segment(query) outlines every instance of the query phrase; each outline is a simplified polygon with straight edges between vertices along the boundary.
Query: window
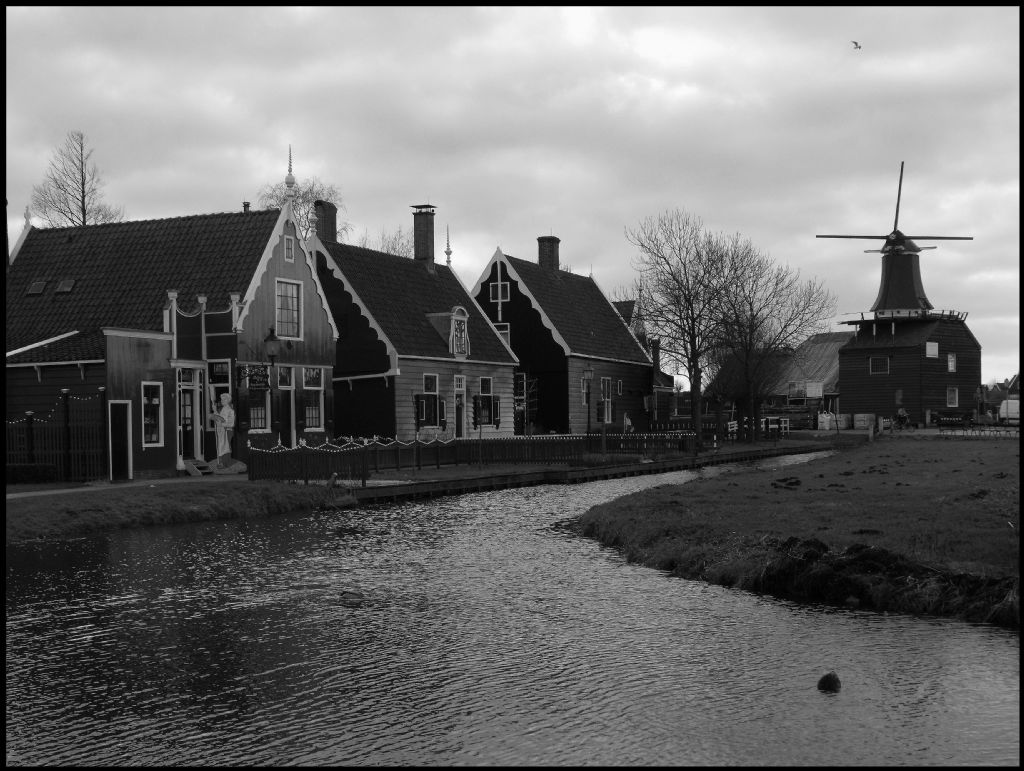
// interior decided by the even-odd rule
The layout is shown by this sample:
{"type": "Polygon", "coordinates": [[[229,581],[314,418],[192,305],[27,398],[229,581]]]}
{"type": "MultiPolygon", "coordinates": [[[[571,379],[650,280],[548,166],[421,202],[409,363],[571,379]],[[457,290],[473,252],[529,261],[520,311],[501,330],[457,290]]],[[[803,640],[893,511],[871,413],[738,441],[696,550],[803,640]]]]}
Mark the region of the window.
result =
{"type": "Polygon", "coordinates": [[[438,401],[438,376],[434,374],[423,374],[423,392],[417,397],[417,428],[438,426],[440,417],[438,401]]]}
{"type": "Polygon", "coordinates": [[[509,300],[509,283],[499,281],[490,283],[490,302],[503,302],[509,300]]]}
{"type": "Polygon", "coordinates": [[[947,355],[947,371],[953,373],[957,371],[956,353],[951,353],[947,355]]]}
{"type": "Polygon", "coordinates": [[[601,377],[601,394],[602,402],[600,408],[600,421],[606,423],[612,422],[611,377],[601,377]]]}
{"type": "Polygon", "coordinates": [[[278,387],[282,389],[294,389],[293,368],[288,366],[277,366],[279,384],[278,382],[278,387]]]}
{"type": "Polygon", "coordinates": [[[494,325],[497,331],[507,345],[511,346],[510,339],[510,325],[507,323],[495,323],[494,325]]]}
{"type": "Polygon", "coordinates": [[[946,406],[948,407],[958,407],[958,387],[947,387],[946,406]]]}
{"type": "Polygon", "coordinates": [[[465,380],[465,375],[454,375],[454,391],[464,393],[466,389],[465,380]]]}
{"type": "Polygon", "coordinates": [[[938,348],[938,342],[926,342],[926,357],[931,358],[938,358],[939,353],[938,348]]]}
{"type": "Polygon", "coordinates": [[[270,430],[270,402],[269,375],[268,366],[253,367],[257,372],[256,377],[247,377],[246,382],[249,393],[248,406],[249,422],[249,431],[266,432],[270,430]]]}
{"type": "Polygon", "coordinates": [[[449,350],[451,354],[458,356],[466,356],[469,352],[468,333],[467,329],[468,321],[468,312],[463,308],[458,306],[452,309],[451,325],[450,329],[449,350]]]}
{"type": "Polygon", "coordinates": [[[303,397],[305,424],[306,430],[323,430],[324,426],[323,420],[324,406],[323,370],[319,368],[303,367],[303,397]]]}
{"type": "Polygon", "coordinates": [[[618,380],[617,383],[617,395],[621,396],[623,391],[622,380],[618,380]]]}
{"type": "Polygon", "coordinates": [[[33,295],[42,294],[44,290],[46,285],[46,281],[37,281],[32,283],[26,292],[26,295],[33,295]]]}
{"type": "Polygon", "coordinates": [[[73,288],[75,284],[76,280],[74,279],[65,279],[60,282],[55,290],[55,293],[69,293],[73,288]]]}
{"type": "Polygon", "coordinates": [[[143,433],[142,442],[144,447],[151,446],[162,446],[164,442],[163,438],[164,432],[162,402],[163,384],[159,382],[142,382],[142,415],[143,433]]]}
{"type": "MultiPolygon", "coordinates": [[[[230,362],[226,360],[208,361],[207,369],[211,403],[205,413],[215,412],[219,409],[221,393],[231,393],[231,373],[230,362]]],[[[212,430],[215,426],[214,422],[207,418],[208,428],[212,430]]],[[[192,370],[179,370],[183,374],[192,370]]],[[[191,381],[191,375],[188,380],[191,381]]]]}
{"type": "Polygon", "coordinates": [[[478,401],[478,412],[477,417],[481,425],[493,425],[497,427],[500,421],[499,410],[499,400],[497,396],[492,393],[493,384],[491,377],[481,377],[479,380],[480,391],[478,401]]]}
{"type": "Polygon", "coordinates": [[[301,284],[289,281],[276,280],[276,334],[281,337],[299,338],[301,334],[301,317],[300,292],[301,284]]]}
{"type": "Polygon", "coordinates": [[[873,357],[875,356],[869,358],[869,374],[889,374],[889,357],[873,357]]]}
{"type": "Polygon", "coordinates": [[[295,258],[294,255],[294,239],[289,236],[285,236],[284,241],[284,259],[286,262],[293,263],[295,258]]]}
{"type": "Polygon", "coordinates": [[[585,406],[585,405],[589,404],[588,395],[588,381],[585,377],[581,377],[580,383],[581,385],[581,404],[585,406]]]}

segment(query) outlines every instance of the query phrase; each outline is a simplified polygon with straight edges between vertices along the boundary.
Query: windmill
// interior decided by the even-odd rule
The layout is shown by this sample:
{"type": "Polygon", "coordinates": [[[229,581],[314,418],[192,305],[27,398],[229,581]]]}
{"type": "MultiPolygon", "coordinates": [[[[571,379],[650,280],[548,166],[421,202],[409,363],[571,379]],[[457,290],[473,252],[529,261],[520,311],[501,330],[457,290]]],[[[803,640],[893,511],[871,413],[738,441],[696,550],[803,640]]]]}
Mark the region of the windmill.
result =
{"type": "Polygon", "coordinates": [[[919,253],[924,250],[938,248],[934,246],[920,246],[914,241],[937,240],[973,240],[973,237],[955,236],[908,236],[898,229],[898,223],[904,164],[901,163],[895,218],[892,232],[886,235],[817,235],[818,238],[868,239],[885,241],[881,249],[868,249],[864,253],[880,253],[882,257],[882,272],[879,293],[871,309],[877,313],[894,313],[927,311],[933,308],[925,294],[920,274],[919,253]]]}

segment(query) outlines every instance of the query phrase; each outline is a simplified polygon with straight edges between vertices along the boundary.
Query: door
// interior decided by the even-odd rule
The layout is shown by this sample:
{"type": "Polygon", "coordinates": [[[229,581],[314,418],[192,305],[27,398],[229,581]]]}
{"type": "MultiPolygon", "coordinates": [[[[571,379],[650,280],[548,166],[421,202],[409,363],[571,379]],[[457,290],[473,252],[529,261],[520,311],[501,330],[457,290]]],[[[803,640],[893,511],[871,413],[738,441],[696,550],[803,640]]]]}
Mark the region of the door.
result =
{"type": "Polygon", "coordinates": [[[196,455],[195,449],[197,442],[195,412],[195,395],[192,386],[179,388],[179,398],[178,411],[180,422],[181,441],[180,450],[183,459],[188,460],[195,459],[196,455]]]}
{"type": "Polygon", "coordinates": [[[132,478],[131,435],[131,403],[127,401],[111,401],[108,406],[109,412],[109,432],[110,482],[127,481],[132,478]]]}
{"type": "Polygon", "coordinates": [[[464,394],[458,392],[455,396],[455,438],[462,438],[464,434],[464,394]]]}

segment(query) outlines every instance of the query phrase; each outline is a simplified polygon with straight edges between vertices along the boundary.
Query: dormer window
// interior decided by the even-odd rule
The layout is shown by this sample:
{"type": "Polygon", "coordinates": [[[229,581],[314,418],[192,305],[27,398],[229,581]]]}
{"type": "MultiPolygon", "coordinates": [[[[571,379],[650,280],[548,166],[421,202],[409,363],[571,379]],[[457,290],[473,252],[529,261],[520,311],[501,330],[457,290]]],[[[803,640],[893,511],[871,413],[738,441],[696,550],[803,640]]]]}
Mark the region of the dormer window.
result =
{"type": "Polygon", "coordinates": [[[451,328],[449,344],[449,350],[451,354],[455,356],[464,357],[469,355],[468,326],[468,314],[466,310],[460,306],[456,306],[452,311],[451,318],[451,328]]]}

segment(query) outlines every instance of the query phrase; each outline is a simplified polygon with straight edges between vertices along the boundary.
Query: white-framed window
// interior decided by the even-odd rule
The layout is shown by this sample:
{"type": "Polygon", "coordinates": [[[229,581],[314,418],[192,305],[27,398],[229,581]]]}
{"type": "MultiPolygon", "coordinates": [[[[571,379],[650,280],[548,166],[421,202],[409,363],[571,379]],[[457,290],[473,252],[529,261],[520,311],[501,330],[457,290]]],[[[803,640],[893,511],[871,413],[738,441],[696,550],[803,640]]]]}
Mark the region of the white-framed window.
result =
{"type": "Polygon", "coordinates": [[[926,357],[931,358],[938,358],[939,354],[938,346],[938,342],[932,342],[928,341],[930,342],[926,342],[926,357]]]}
{"type": "Polygon", "coordinates": [[[163,446],[164,440],[163,383],[156,381],[141,381],[142,428],[142,441],[143,447],[154,447],[163,446]]]}
{"type": "Polygon", "coordinates": [[[294,238],[290,236],[284,236],[284,261],[291,263],[295,262],[294,247],[294,238]]]}
{"type": "Polygon", "coordinates": [[[623,392],[623,384],[621,379],[617,381],[617,395],[621,396],[623,392]]]}
{"type": "Polygon", "coordinates": [[[493,382],[491,377],[481,377],[479,380],[479,387],[478,410],[477,417],[480,425],[498,425],[500,419],[498,397],[493,394],[493,382]]]}
{"type": "Polygon", "coordinates": [[[873,356],[869,358],[869,374],[889,374],[889,357],[885,356],[873,356]]]}
{"type": "MultiPolygon", "coordinates": [[[[227,360],[209,360],[207,366],[207,379],[210,403],[209,409],[203,411],[207,413],[215,413],[219,411],[221,393],[231,393],[231,384],[232,380],[231,369],[231,362],[227,360]]],[[[211,430],[215,428],[212,418],[207,418],[207,427],[211,430]]],[[[183,373],[188,370],[178,370],[183,373]]]]}
{"type": "Polygon", "coordinates": [[[958,387],[947,387],[946,404],[947,407],[958,407],[958,387]]]}
{"type": "Polygon", "coordinates": [[[417,403],[419,427],[436,427],[440,425],[440,418],[438,384],[438,374],[423,374],[423,391],[418,396],[417,403]]]}
{"type": "Polygon", "coordinates": [[[495,323],[494,325],[499,335],[500,335],[507,345],[511,346],[510,339],[510,323],[495,323]]]}
{"type": "Polygon", "coordinates": [[[601,422],[608,423],[612,422],[612,399],[611,401],[612,390],[611,377],[601,377],[601,396],[602,398],[600,418],[601,422]]]}
{"type": "Polygon", "coordinates": [[[248,406],[249,430],[253,432],[261,432],[266,433],[270,431],[270,387],[260,387],[254,388],[253,386],[257,381],[261,386],[269,383],[270,374],[267,365],[252,367],[262,374],[257,378],[246,377],[246,384],[248,391],[248,406]]]}
{"type": "Polygon", "coordinates": [[[465,393],[466,387],[465,375],[454,375],[454,391],[458,393],[465,393]]]}
{"type": "Polygon", "coordinates": [[[503,302],[508,301],[510,297],[509,290],[509,283],[502,281],[490,282],[490,302],[503,302]]]}
{"type": "Polygon", "coordinates": [[[580,381],[581,391],[581,404],[585,406],[588,405],[588,381],[586,377],[581,377],[580,381]]]}
{"type": "Polygon", "coordinates": [[[947,371],[954,374],[957,370],[957,358],[955,353],[951,353],[947,355],[947,371]]]}
{"type": "Polygon", "coordinates": [[[279,337],[288,338],[301,338],[301,324],[302,319],[301,298],[301,283],[277,278],[275,287],[276,309],[276,333],[279,337]]]}
{"type": "Polygon", "coordinates": [[[280,389],[289,390],[294,389],[294,372],[291,366],[278,366],[276,367],[278,375],[278,386],[280,389]]]}
{"type": "Polygon", "coordinates": [[[449,352],[456,356],[467,356],[469,352],[468,329],[468,313],[464,308],[457,306],[452,311],[450,340],[449,341],[449,352]]]}
{"type": "Polygon", "coordinates": [[[303,367],[303,403],[305,426],[306,430],[324,431],[324,377],[322,368],[303,367]]]}

